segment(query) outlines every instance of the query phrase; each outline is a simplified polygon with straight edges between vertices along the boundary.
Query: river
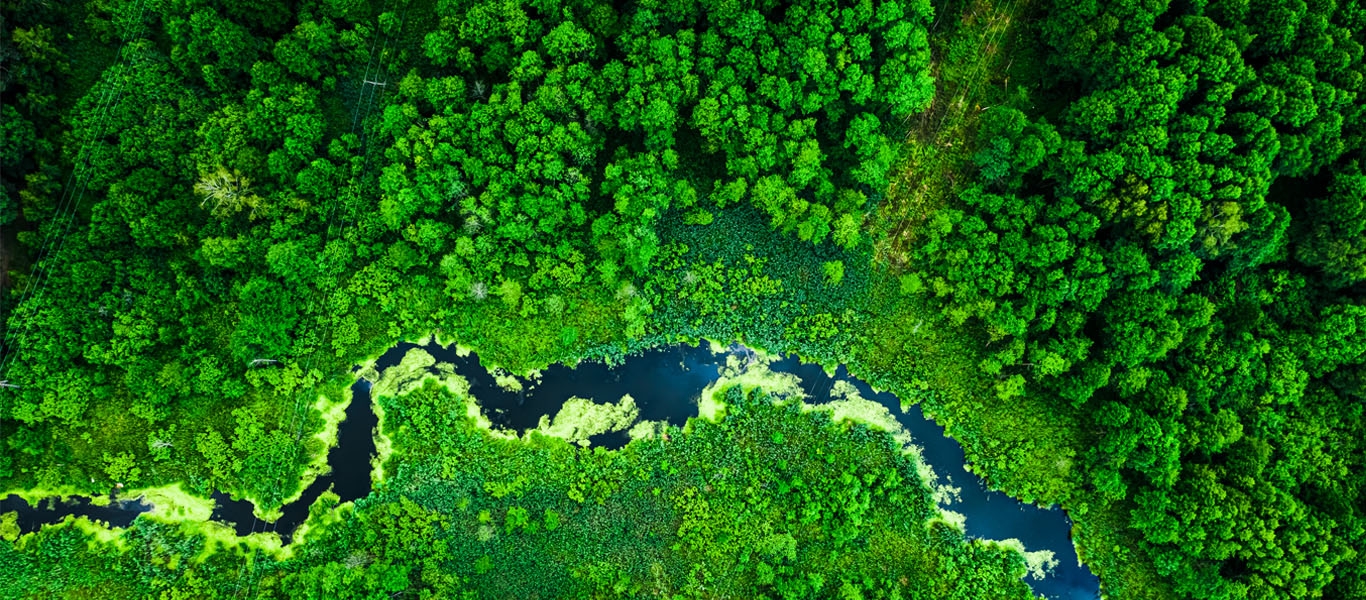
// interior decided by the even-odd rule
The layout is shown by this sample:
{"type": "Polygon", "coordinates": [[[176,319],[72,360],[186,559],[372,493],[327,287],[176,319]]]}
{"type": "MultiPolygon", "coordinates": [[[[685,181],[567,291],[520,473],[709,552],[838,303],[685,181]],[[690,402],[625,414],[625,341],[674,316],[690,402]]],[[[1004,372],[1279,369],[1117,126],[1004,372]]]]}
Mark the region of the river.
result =
{"type": "MultiPolygon", "coordinates": [[[[546,368],[534,382],[525,380],[520,392],[502,388],[473,352],[462,356],[452,347],[400,343],[379,357],[375,368],[382,370],[398,364],[409,350],[421,347],[441,363],[449,363],[471,383],[471,391],[495,426],[520,432],[537,427],[543,415],[555,415],[567,399],[576,397],[611,403],[628,394],[635,400],[641,420],[664,421],[681,427],[697,413],[697,400],[704,388],[719,378],[719,369],[733,353],[749,355],[747,350],[737,344],[718,354],[707,345],[661,347],[627,358],[624,364],[614,367],[590,361],[573,367],[559,364],[546,368]]],[[[767,365],[773,371],[798,376],[811,404],[829,402],[837,381],[852,384],[864,398],[884,405],[910,434],[925,460],[942,480],[960,489],[958,496],[943,507],[966,516],[965,531],[969,538],[1020,540],[1028,551],[1051,550],[1058,563],[1045,578],[1025,577],[1034,592],[1056,600],[1091,600],[1099,597],[1099,580],[1079,561],[1070,538],[1071,521],[1063,510],[1027,505],[1003,493],[988,490],[979,478],[965,469],[963,448],[915,406],[903,412],[894,394],[875,391],[840,366],[832,376],[818,366],[787,357],[767,365]]],[[[271,524],[254,518],[251,504],[215,494],[218,505],[211,518],[232,524],[240,535],[272,530],[287,542],[294,529],[307,518],[309,506],[330,486],[344,503],[368,495],[376,418],[371,408],[370,382],[361,379],[352,386],[353,400],[339,429],[338,445],[329,452],[330,473],[315,480],[298,500],[282,508],[282,518],[271,524]]],[[[41,502],[37,509],[10,495],[0,505],[0,512],[18,509],[21,531],[30,531],[46,523],[60,522],[67,515],[87,516],[117,526],[126,526],[151,506],[133,502],[115,502],[106,507],[96,507],[83,500],[72,503],[41,502]]],[[[624,431],[592,436],[590,444],[616,449],[630,441],[624,431]]]]}

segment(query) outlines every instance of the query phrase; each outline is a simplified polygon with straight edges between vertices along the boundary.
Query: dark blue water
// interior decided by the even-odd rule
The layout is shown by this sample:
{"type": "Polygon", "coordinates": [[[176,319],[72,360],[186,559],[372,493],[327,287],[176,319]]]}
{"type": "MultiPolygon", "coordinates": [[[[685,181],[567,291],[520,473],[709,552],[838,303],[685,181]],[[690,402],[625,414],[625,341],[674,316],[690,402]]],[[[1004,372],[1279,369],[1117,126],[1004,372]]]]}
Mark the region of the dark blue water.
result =
{"type": "MultiPolygon", "coordinates": [[[[697,401],[704,388],[719,378],[719,369],[731,354],[747,359],[752,353],[737,344],[718,355],[706,345],[659,348],[626,359],[624,365],[613,368],[602,363],[558,364],[543,370],[538,384],[522,379],[524,389],[517,393],[500,388],[474,353],[461,357],[453,349],[432,344],[420,347],[440,362],[449,363],[471,383],[471,392],[494,425],[522,433],[538,426],[542,415],[554,415],[569,397],[589,398],[599,403],[614,402],[629,393],[640,409],[640,420],[666,421],[680,427],[697,414],[697,401]]],[[[790,357],[768,364],[769,370],[798,376],[811,404],[833,401],[830,393],[839,380],[852,384],[864,398],[883,404],[910,434],[914,443],[921,447],[923,458],[943,481],[961,489],[957,499],[945,507],[966,516],[965,533],[970,538],[1021,540],[1027,551],[1052,550],[1058,563],[1049,576],[1040,580],[1025,578],[1035,592],[1057,600],[1091,600],[1099,598],[1099,579],[1080,563],[1070,538],[1072,523],[1063,510],[1041,508],[1021,502],[1003,493],[988,490],[980,478],[964,469],[965,451],[915,405],[903,412],[895,394],[873,391],[867,383],[852,377],[842,364],[831,377],[820,366],[790,357]]],[[[417,344],[403,343],[389,350],[376,362],[379,369],[395,365],[417,344]]],[[[617,449],[630,441],[624,431],[592,437],[591,443],[617,449]]]]}
{"type": "MultiPolygon", "coordinates": [[[[433,356],[437,362],[454,364],[456,373],[469,381],[472,393],[493,425],[519,432],[537,428],[542,415],[554,416],[570,397],[588,398],[600,403],[617,401],[624,395],[631,395],[638,407],[640,420],[663,421],[682,427],[690,416],[696,416],[696,401],[703,389],[718,378],[718,364],[725,364],[725,355],[715,355],[704,347],[675,346],[653,350],[628,358],[624,365],[613,368],[603,363],[585,362],[572,367],[559,363],[542,370],[539,381],[521,379],[523,391],[508,391],[499,386],[474,353],[459,357],[454,347],[446,348],[436,345],[420,346],[402,342],[377,359],[376,367],[381,370],[398,364],[407,352],[419,347],[433,356]]],[[[624,431],[595,436],[590,440],[593,444],[615,449],[622,447],[630,440],[624,431]]]]}
{"type": "MultiPolygon", "coordinates": [[[[457,373],[470,381],[472,393],[494,425],[521,433],[537,427],[542,415],[555,415],[566,400],[574,396],[612,403],[628,394],[634,398],[642,419],[682,426],[697,413],[697,401],[704,388],[719,378],[719,369],[730,355],[750,357],[750,352],[737,344],[717,355],[707,345],[658,348],[626,359],[624,364],[613,368],[601,363],[551,366],[541,372],[540,382],[522,379],[522,391],[501,389],[475,353],[460,357],[453,347],[399,343],[376,360],[376,368],[382,370],[398,364],[409,350],[420,347],[441,363],[453,364],[457,373]]],[[[830,393],[839,380],[852,384],[865,399],[879,402],[893,414],[921,448],[923,458],[943,481],[961,489],[958,499],[945,507],[966,516],[966,535],[972,538],[1020,540],[1028,551],[1052,550],[1058,563],[1047,578],[1025,578],[1035,592],[1057,600],[1091,600],[1099,597],[1099,581],[1085,566],[1079,565],[1070,537],[1071,523],[1064,511],[1027,505],[1000,492],[988,491],[979,478],[965,470],[962,446],[944,435],[943,429],[923,415],[918,405],[903,413],[898,399],[890,393],[873,391],[866,383],[854,378],[841,365],[831,377],[819,366],[788,357],[769,364],[771,370],[798,376],[811,404],[832,401],[830,393]]],[[[353,400],[340,427],[338,445],[329,452],[330,474],[317,479],[298,500],[283,508],[283,517],[271,524],[253,518],[250,503],[218,495],[213,519],[233,523],[239,535],[272,530],[288,541],[295,528],[307,518],[308,507],[329,487],[345,502],[365,496],[370,490],[370,460],[375,449],[373,431],[377,421],[371,408],[370,383],[361,379],[352,387],[353,400]]],[[[20,523],[23,532],[60,520],[67,514],[84,514],[124,527],[147,505],[134,505],[128,509],[91,507],[79,504],[40,510],[21,508],[20,523]]],[[[591,444],[618,449],[630,441],[624,431],[591,437],[591,444]]],[[[6,498],[5,510],[15,506],[6,498]]]]}
{"type": "Polygon", "coordinates": [[[21,532],[34,531],[43,525],[61,522],[67,516],[86,517],[94,521],[106,522],[110,527],[128,527],[137,516],[150,510],[152,506],[141,502],[123,501],[113,501],[113,494],[110,494],[111,503],[105,506],[93,506],[89,498],[75,497],[64,501],[58,498],[46,498],[33,505],[16,495],[10,495],[0,499],[0,514],[16,510],[18,514],[18,525],[21,532]]]}
{"type": "Polygon", "coordinates": [[[255,517],[252,504],[245,500],[235,500],[220,491],[212,495],[217,504],[211,518],[217,521],[231,523],[238,534],[243,536],[259,532],[270,531],[279,534],[285,543],[289,542],[295,529],[307,519],[310,507],[324,491],[330,489],[340,497],[339,502],[354,501],[369,494],[371,485],[370,474],[370,460],[375,451],[374,430],[377,424],[377,417],[373,411],[370,394],[370,382],[362,379],[351,386],[352,400],[345,412],[346,417],[339,426],[337,445],[330,449],[328,456],[329,473],[319,477],[305,490],[299,499],[281,508],[282,517],[273,522],[264,522],[255,517]]]}

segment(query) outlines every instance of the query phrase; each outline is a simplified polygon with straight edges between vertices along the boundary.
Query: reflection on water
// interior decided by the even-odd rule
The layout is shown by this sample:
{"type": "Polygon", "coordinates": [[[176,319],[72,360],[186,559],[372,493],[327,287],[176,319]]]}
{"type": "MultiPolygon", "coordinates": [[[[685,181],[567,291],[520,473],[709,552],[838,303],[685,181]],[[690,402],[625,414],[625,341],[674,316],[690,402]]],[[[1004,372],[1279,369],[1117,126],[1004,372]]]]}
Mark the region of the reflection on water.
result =
{"type": "Polygon", "coordinates": [[[127,527],[139,514],[151,510],[151,506],[139,501],[115,501],[111,493],[109,505],[103,506],[91,505],[91,499],[83,497],[75,497],[63,500],[56,498],[46,498],[39,501],[35,507],[16,495],[10,495],[0,499],[0,515],[15,510],[18,514],[18,525],[22,533],[32,531],[46,524],[61,522],[66,516],[87,517],[92,520],[106,523],[112,527],[127,527]]]}
{"type": "MultiPolygon", "coordinates": [[[[468,380],[474,396],[495,426],[520,432],[538,427],[542,415],[555,415],[570,397],[588,398],[603,404],[630,394],[638,407],[640,419],[682,426],[697,413],[697,401],[703,389],[718,379],[729,355],[751,361],[753,352],[736,344],[717,354],[706,345],[661,347],[627,358],[621,366],[610,367],[600,362],[549,366],[534,380],[520,380],[523,389],[513,391],[502,388],[473,352],[461,357],[455,349],[430,344],[421,348],[468,380]]],[[[874,391],[840,365],[832,377],[819,366],[786,357],[768,365],[769,370],[797,375],[811,404],[829,402],[838,382],[850,384],[866,399],[880,403],[896,416],[942,481],[961,489],[957,497],[944,507],[966,516],[965,531],[969,538],[1019,539],[1027,551],[1052,550],[1059,563],[1046,578],[1025,578],[1036,593],[1062,600],[1099,598],[1097,577],[1079,563],[1070,538],[1071,523],[1064,511],[1030,506],[1001,493],[987,490],[981,480],[964,468],[964,450],[914,405],[904,412],[894,394],[874,391]]],[[[376,418],[371,408],[370,383],[361,379],[352,387],[353,400],[339,429],[338,446],[329,451],[330,474],[318,478],[297,501],[282,508],[283,517],[273,523],[264,523],[253,517],[250,503],[217,494],[213,519],[233,523],[240,535],[272,530],[288,540],[294,529],[307,518],[308,508],[329,486],[345,502],[368,495],[376,418]]],[[[87,502],[35,509],[10,496],[0,511],[20,509],[20,528],[26,532],[46,523],[58,522],[68,514],[89,516],[117,526],[126,526],[149,506],[135,503],[92,508],[87,502]]],[[[381,371],[398,363],[416,344],[400,343],[383,354],[375,364],[381,371]]],[[[620,448],[630,440],[623,430],[591,436],[592,445],[620,448]]]]}

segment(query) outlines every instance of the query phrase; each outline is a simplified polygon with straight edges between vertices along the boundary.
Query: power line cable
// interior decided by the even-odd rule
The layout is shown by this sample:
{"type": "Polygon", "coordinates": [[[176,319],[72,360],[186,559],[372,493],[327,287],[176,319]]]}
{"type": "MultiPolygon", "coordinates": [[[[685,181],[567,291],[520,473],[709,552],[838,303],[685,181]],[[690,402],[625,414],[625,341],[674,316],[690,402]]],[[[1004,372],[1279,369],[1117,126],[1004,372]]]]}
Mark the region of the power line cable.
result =
{"type": "MultiPolygon", "coordinates": [[[[89,182],[92,165],[91,155],[95,150],[89,146],[104,128],[114,107],[121,97],[127,77],[125,65],[129,43],[135,38],[136,25],[127,31],[121,43],[115,63],[109,71],[114,73],[114,84],[101,88],[101,97],[96,110],[97,126],[89,128],[85,140],[78,150],[53,219],[55,223],[66,222],[59,237],[56,227],[49,228],[44,235],[37,258],[31,268],[29,280],[20,298],[13,306],[17,312],[30,298],[41,298],[42,284],[45,276],[49,276],[56,263],[89,182]],[[73,178],[77,185],[71,186],[73,178]]],[[[21,345],[27,339],[28,323],[23,322],[21,327],[8,328],[0,345],[0,373],[13,364],[15,353],[8,344],[15,331],[22,329],[22,333],[14,340],[21,345]]],[[[136,24],[144,24],[146,0],[137,0],[141,6],[136,24]]]]}
{"type": "MultiPolygon", "coordinates": [[[[377,35],[372,45],[353,116],[352,135],[360,126],[362,133],[358,149],[362,158],[362,173],[366,162],[363,123],[371,113],[378,94],[377,88],[387,86],[388,75],[384,70],[384,59],[390,50],[390,44],[402,28],[408,8],[406,3],[395,34],[382,34],[385,41],[378,54],[374,54],[374,46],[381,36],[377,35]],[[371,66],[378,72],[384,73],[384,81],[371,81],[371,66]],[[364,101],[367,85],[372,91],[369,102],[364,101]],[[363,102],[366,109],[360,110],[363,102]]],[[[303,399],[308,395],[308,391],[302,391],[297,394],[290,426],[294,431],[293,440],[294,454],[286,466],[296,462],[301,448],[299,442],[306,419],[302,418],[304,404],[303,399]]],[[[253,561],[249,566],[245,563],[239,573],[237,585],[234,594],[240,593],[243,574],[250,580],[247,594],[259,584],[259,579],[255,577],[256,565],[253,561]]],[[[321,253],[325,255],[332,236],[332,226],[339,208],[333,205],[328,212],[328,218],[321,253]]],[[[273,487],[271,497],[277,495],[283,478],[279,472],[280,464],[276,463],[272,470],[273,487]]],[[[306,377],[315,365],[317,352],[323,351],[321,347],[309,355],[303,372],[306,377]]],[[[274,533],[279,523],[278,519],[269,526],[274,533]]],[[[259,520],[253,512],[253,533],[259,520]]],[[[326,339],[326,330],[321,338],[326,339]]]]}
{"type": "MultiPolygon", "coordinates": [[[[78,151],[71,172],[63,189],[63,196],[59,201],[56,216],[60,221],[67,205],[71,207],[62,235],[64,240],[83,194],[76,195],[72,191],[71,183],[74,178],[80,187],[88,186],[89,179],[90,159],[87,149],[98,131],[103,130],[113,105],[117,102],[122,93],[124,78],[119,78],[111,94],[106,87],[101,89],[101,97],[97,110],[99,126],[91,129],[78,151]],[[84,170],[80,159],[85,154],[84,170]],[[71,200],[74,195],[76,199],[73,205],[71,200]],[[77,176],[78,169],[83,176],[77,176]]],[[[35,305],[41,297],[40,283],[45,269],[50,273],[51,267],[44,264],[48,259],[55,263],[64,244],[57,246],[55,254],[50,254],[45,261],[43,254],[50,251],[55,229],[50,229],[44,237],[38,257],[30,272],[30,279],[20,299],[13,305],[15,310],[22,306],[32,295],[35,289],[39,289],[39,294],[34,300],[35,305]]],[[[137,0],[140,5],[137,22],[125,34],[116,57],[114,68],[117,76],[127,58],[127,48],[136,31],[136,25],[143,24],[146,10],[146,0],[137,0]]],[[[15,351],[5,352],[15,328],[8,328],[0,342],[0,373],[13,364],[15,351]]],[[[0,389],[18,389],[20,385],[0,378],[0,389]]],[[[15,341],[21,344],[27,339],[27,322],[24,331],[15,341]]],[[[4,415],[3,404],[0,404],[0,415],[4,415]]],[[[0,429],[3,429],[4,418],[0,418],[0,429]]],[[[5,497],[0,497],[1,506],[5,497]]]]}

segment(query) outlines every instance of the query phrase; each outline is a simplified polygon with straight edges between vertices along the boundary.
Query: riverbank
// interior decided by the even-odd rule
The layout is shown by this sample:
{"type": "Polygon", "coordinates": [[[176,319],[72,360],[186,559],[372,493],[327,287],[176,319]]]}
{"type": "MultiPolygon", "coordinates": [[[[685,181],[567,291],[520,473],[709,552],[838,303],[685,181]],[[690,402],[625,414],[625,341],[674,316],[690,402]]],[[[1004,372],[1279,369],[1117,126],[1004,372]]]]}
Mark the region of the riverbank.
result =
{"type": "MultiPolygon", "coordinates": [[[[470,353],[433,345],[401,344],[372,366],[379,383],[372,388],[364,377],[355,386],[366,388],[351,398],[368,403],[373,390],[383,406],[421,390],[438,389],[466,403],[457,412],[493,428],[486,443],[520,437],[527,444],[537,435],[556,435],[557,430],[543,427],[571,398],[586,397],[601,405],[615,397],[639,397],[640,407],[635,416],[642,422],[658,422],[660,436],[689,436],[701,418],[713,424],[723,423],[732,407],[725,397],[738,391],[744,397],[756,392],[796,401],[803,411],[827,413],[834,422],[856,423],[890,435],[934,498],[939,520],[964,534],[1021,554],[1037,592],[1068,599],[1090,579],[1094,595],[1094,578],[1063,561],[1077,562],[1068,539],[1067,519],[1048,516],[1061,513],[1021,506],[1007,515],[991,515],[1010,508],[1011,499],[987,491],[982,483],[973,484],[967,469],[954,469],[951,460],[962,466],[963,452],[914,407],[907,411],[896,397],[849,376],[844,366],[829,372],[819,365],[736,346],[724,347],[711,341],[701,345],[663,348],[629,357],[618,367],[586,362],[573,367],[555,365],[543,370],[518,393],[507,389],[470,353]],[[511,421],[489,420],[488,412],[504,411],[514,399],[523,410],[511,421]],[[436,357],[464,360],[460,364],[439,362],[436,357]],[[1050,564],[1058,572],[1043,577],[1050,564]],[[942,480],[932,464],[941,465],[942,480]],[[429,378],[437,387],[427,388],[429,378]]],[[[202,521],[206,503],[175,488],[141,491],[158,504],[150,517],[173,523],[175,517],[202,521]]],[[[330,452],[332,485],[370,484],[369,468],[369,455],[341,445],[330,452]]],[[[261,531],[243,531],[258,549],[267,550],[284,560],[279,538],[269,543],[261,531]]],[[[286,530],[309,518],[309,502],[286,507],[286,530]]],[[[221,537],[231,529],[210,525],[203,531],[225,548],[232,540],[221,537]]],[[[341,422],[339,439],[352,443],[351,420],[341,422]]],[[[379,434],[388,428],[389,445],[404,434],[381,422],[379,434]]],[[[334,522],[342,516],[334,509],[311,515],[334,522]]],[[[391,454],[389,459],[405,464],[421,457],[391,454]]],[[[337,505],[344,499],[332,494],[326,504],[337,505]]],[[[353,403],[347,415],[369,407],[353,403]]],[[[221,508],[212,517],[222,520],[221,508]]],[[[621,431],[633,424],[621,423],[621,431]]]]}

